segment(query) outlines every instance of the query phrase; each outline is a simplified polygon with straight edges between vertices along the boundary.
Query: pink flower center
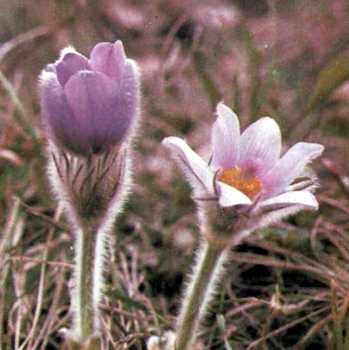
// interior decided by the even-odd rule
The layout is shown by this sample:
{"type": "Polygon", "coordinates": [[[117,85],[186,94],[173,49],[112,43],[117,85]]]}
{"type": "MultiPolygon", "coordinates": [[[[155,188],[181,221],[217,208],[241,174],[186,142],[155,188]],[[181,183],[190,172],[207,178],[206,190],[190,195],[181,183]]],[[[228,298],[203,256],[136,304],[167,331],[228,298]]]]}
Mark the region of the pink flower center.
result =
{"type": "Polygon", "coordinates": [[[251,199],[262,189],[262,184],[260,180],[249,171],[243,171],[238,167],[231,167],[233,168],[224,169],[220,175],[218,176],[218,180],[235,188],[242,192],[251,199]]]}

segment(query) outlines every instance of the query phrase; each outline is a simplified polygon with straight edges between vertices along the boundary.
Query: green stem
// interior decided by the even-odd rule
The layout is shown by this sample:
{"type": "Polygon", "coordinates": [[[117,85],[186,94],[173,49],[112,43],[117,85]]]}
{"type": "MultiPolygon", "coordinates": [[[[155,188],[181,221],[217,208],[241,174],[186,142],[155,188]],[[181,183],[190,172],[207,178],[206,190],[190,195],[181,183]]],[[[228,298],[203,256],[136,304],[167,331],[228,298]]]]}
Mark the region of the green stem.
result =
{"type": "Polygon", "coordinates": [[[73,301],[75,310],[74,321],[74,332],[80,342],[85,343],[89,338],[91,336],[96,333],[98,322],[98,310],[94,304],[93,296],[95,287],[94,285],[95,277],[94,279],[95,261],[95,249],[97,237],[97,233],[89,229],[79,230],[76,240],[76,247],[75,282],[73,301]]]}
{"type": "Polygon", "coordinates": [[[210,300],[210,296],[213,294],[215,285],[218,281],[219,276],[222,268],[223,263],[228,255],[228,250],[224,246],[211,244],[205,240],[201,243],[201,247],[199,249],[196,266],[190,283],[189,283],[177,324],[175,350],[189,350],[194,341],[199,324],[210,300]]]}

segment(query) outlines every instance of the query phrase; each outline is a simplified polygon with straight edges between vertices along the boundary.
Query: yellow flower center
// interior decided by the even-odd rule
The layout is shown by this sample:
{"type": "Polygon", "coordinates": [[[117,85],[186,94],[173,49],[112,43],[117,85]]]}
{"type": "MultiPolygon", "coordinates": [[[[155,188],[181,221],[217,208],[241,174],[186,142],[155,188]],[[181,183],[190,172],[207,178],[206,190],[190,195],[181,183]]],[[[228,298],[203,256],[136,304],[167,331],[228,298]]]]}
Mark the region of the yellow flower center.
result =
{"type": "Polygon", "coordinates": [[[238,167],[231,167],[233,168],[224,169],[220,175],[219,174],[218,180],[235,188],[242,192],[251,199],[262,189],[262,184],[260,180],[255,176],[247,171],[243,171],[238,167]]]}

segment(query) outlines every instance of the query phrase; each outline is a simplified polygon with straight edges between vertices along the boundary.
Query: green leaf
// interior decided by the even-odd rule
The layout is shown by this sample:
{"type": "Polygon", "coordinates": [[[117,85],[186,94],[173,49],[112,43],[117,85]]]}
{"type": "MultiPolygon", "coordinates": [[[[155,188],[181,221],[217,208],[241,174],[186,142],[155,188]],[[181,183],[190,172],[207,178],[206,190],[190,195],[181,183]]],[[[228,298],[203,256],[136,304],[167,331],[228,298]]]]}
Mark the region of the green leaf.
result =
{"type": "Polygon", "coordinates": [[[18,113],[14,115],[18,123],[22,128],[32,139],[35,145],[37,145],[39,141],[38,138],[38,134],[36,130],[33,126],[28,115],[13,86],[10,81],[6,78],[4,74],[0,70],[0,83],[12,101],[18,113]]]}
{"type": "Polygon", "coordinates": [[[240,35],[246,51],[248,57],[249,63],[249,76],[251,86],[250,103],[250,107],[252,120],[256,120],[258,118],[260,111],[262,105],[265,104],[266,84],[262,83],[261,79],[259,77],[259,67],[263,61],[263,57],[257,48],[254,38],[253,34],[245,28],[243,28],[240,35]]]}
{"type": "Polygon", "coordinates": [[[306,114],[308,114],[313,110],[323,103],[331,94],[334,90],[344,82],[349,79],[349,54],[339,54],[322,69],[319,74],[315,89],[310,99],[306,109],[306,114]]]}
{"type": "Polygon", "coordinates": [[[212,80],[207,72],[207,57],[203,51],[197,50],[193,52],[193,62],[195,70],[203,85],[205,89],[210,101],[213,108],[215,108],[217,103],[221,100],[222,96],[220,92],[216,86],[213,80],[212,80]]]}
{"type": "Polygon", "coordinates": [[[227,337],[227,331],[225,319],[223,315],[221,314],[220,314],[216,316],[217,320],[218,327],[223,336],[225,348],[225,350],[233,350],[232,346],[229,343],[227,337]]]}
{"type": "Polygon", "coordinates": [[[241,38],[244,45],[250,61],[250,63],[253,67],[257,67],[258,66],[262,63],[263,59],[262,55],[257,48],[254,38],[253,34],[245,28],[244,27],[241,31],[241,38]]]}
{"type": "Polygon", "coordinates": [[[116,298],[116,299],[121,301],[126,308],[130,309],[134,308],[139,309],[143,311],[145,311],[147,310],[146,306],[142,303],[138,301],[133,299],[128,296],[120,289],[114,289],[110,291],[105,292],[108,296],[116,298]]]}

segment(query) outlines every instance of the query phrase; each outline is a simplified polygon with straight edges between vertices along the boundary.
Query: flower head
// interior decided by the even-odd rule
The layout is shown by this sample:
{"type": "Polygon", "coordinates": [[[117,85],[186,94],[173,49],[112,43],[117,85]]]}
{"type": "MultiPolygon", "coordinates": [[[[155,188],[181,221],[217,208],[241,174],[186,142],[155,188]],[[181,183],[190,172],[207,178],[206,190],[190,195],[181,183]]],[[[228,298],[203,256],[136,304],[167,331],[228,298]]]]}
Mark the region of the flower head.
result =
{"type": "Polygon", "coordinates": [[[162,142],[171,149],[178,163],[187,176],[194,190],[194,197],[199,200],[216,200],[221,207],[247,206],[256,214],[261,212],[279,209],[288,214],[293,213],[301,209],[318,209],[318,203],[312,192],[316,186],[316,177],[306,166],[323,152],[324,147],[320,144],[299,142],[292,147],[281,157],[281,135],[279,127],[273,119],[266,117],[260,119],[251,125],[241,134],[238,117],[224,103],[219,103],[217,107],[217,119],[212,128],[212,157],[209,164],[194,152],[183,139],[175,137],[168,137],[162,142]]]}
{"type": "Polygon", "coordinates": [[[53,140],[59,145],[76,154],[85,156],[104,152],[110,149],[110,147],[123,141],[135,119],[139,105],[139,77],[137,65],[134,61],[126,57],[121,40],[114,43],[99,43],[93,49],[89,59],[71,48],[67,48],[63,50],[60,58],[53,64],[48,66],[42,73],[40,79],[40,90],[42,111],[45,124],[53,140]]]}

